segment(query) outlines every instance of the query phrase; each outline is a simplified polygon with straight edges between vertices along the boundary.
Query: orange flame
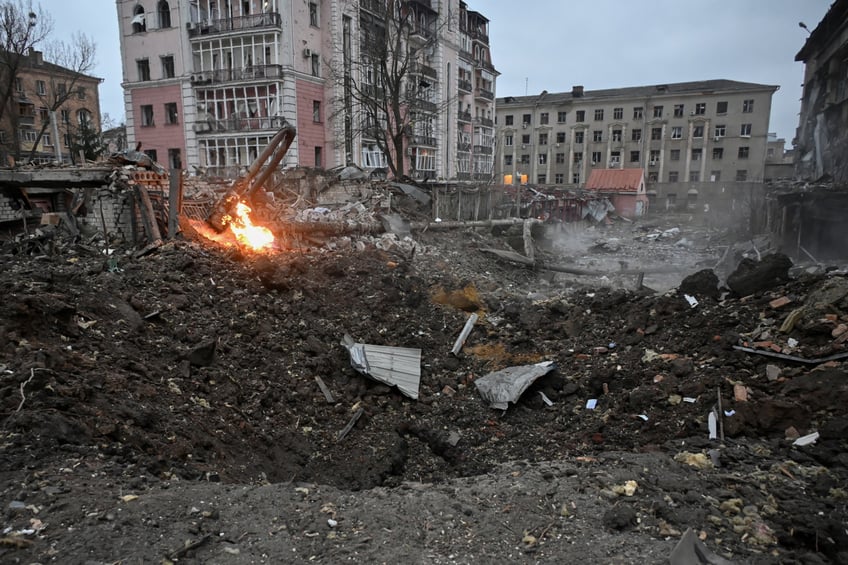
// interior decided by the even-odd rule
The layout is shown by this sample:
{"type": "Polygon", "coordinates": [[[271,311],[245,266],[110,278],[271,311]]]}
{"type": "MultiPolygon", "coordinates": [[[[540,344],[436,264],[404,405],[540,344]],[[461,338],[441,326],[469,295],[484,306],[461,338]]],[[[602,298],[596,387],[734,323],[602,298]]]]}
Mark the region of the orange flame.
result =
{"type": "Polygon", "coordinates": [[[257,251],[270,247],[275,238],[272,232],[268,229],[264,227],[254,225],[250,217],[251,208],[242,202],[238,202],[236,208],[236,217],[226,216],[225,220],[238,241],[257,251]]]}

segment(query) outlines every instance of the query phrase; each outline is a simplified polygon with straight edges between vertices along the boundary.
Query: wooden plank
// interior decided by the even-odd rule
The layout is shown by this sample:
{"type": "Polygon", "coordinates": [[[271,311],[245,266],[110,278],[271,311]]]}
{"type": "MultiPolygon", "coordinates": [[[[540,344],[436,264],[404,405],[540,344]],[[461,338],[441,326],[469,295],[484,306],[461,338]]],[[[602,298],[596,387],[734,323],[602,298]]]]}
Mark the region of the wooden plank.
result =
{"type": "Polygon", "coordinates": [[[350,420],[344,428],[338,433],[337,437],[337,441],[341,441],[348,434],[364,412],[364,408],[359,408],[354,414],[350,420]]]}
{"type": "Polygon", "coordinates": [[[331,392],[324,382],[321,377],[316,375],[314,378],[318,385],[326,400],[330,404],[334,404],[335,400],[331,392]]]}

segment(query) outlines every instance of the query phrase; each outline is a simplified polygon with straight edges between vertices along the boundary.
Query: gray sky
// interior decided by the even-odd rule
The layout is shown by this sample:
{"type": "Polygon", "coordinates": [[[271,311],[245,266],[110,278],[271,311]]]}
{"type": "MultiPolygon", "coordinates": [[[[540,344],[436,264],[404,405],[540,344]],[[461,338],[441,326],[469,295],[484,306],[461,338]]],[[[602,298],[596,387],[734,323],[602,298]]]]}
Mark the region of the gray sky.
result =
{"type": "MultiPolygon", "coordinates": [[[[793,60],[808,34],[797,25],[802,20],[812,31],[824,15],[833,0],[523,0],[468,0],[469,7],[490,18],[490,40],[494,65],[501,74],[497,83],[497,96],[569,91],[573,85],[582,84],[587,90],[721,78],[781,86],[773,100],[770,130],[791,142],[798,120],[804,65],[793,60]]],[[[92,37],[98,45],[98,65],[93,74],[105,79],[101,86],[101,111],[118,120],[123,120],[122,76],[115,0],[42,0],[40,5],[54,17],[56,39],[68,40],[78,30],[92,37]]]]}

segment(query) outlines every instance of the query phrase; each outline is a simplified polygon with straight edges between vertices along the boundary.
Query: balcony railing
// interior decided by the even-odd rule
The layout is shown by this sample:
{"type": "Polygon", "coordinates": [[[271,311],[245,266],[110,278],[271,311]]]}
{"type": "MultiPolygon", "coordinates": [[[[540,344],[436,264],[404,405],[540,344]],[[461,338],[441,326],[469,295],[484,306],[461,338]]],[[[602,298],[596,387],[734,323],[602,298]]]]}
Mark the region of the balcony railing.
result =
{"type": "Polygon", "coordinates": [[[386,4],[385,0],[360,0],[360,8],[379,15],[384,15],[386,10],[386,4]]]}
{"type": "Polygon", "coordinates": [[[491,146],[474,145],[473,149],[475,154],[485,154],[490,155],[494,152],[491,146]]]}
{"type": "Polygon", "coordinates": [[[494,93],[485,89],[479,88],[475,90],[475,97],[491,101],[494,100],[494,93]]]}
{"type": "Polygon", "coordinates": [[[284,123],[284,118],[275,116],[273,117],[233,117],[222,119],[209,118],[208,120],[202,120],[195,123],[193,128],[196,133],[213,133],[243,131],[251,131],[274,130],[279,129],[284,123]]]}
{"type": "Polygon", "coordinates": [[[485,127],[493,127],[494,124],[492,119],[484,117],[477,117],[474,121],[475,123],[485,127]]]}
{"type": "Polygon", "coordinates": [[[422,64],[417,64],[412,67],[412,71],[413,73],[428,77],[434,80],[438,80],[437,70],[429,66],[422,64]]]}
{"type": "MultiPolygon", "coordinates": [[[[196,75],[202,75],[206,82],[218,83],[253,80],[262,80],[270,78],[278,78],[282,77],[282,65],[255,65],[246,68],[236,69],[221,69],[213,71],[207,71],[204,73],[195,73],[192,77],[196,75]]],[[[193,82],[205,82],[197,80],[193,82]]]]}
{"type": "Polygon", "coordinates": [[[436,112],[438,108],[437,104],[428,100],[418,98],[413,100],[413,105],[415,109],[427,112],[436,112]]]}
{"type": "Polygon", "coordinates": [[[412,145],[420,146],[437,147],[437,141],[435,137],[419,135],[413,135],[410,140],[412,145]]]}
{"type": "Polygon", "coordinates": [[[458,121],[471,122],[472,118],[471,113],[466,111],[467,112],[459,112],[458,115],[458,121]]]}
{"type": "Polygon", "coordinates": [[[471,144],[469,143],[458,142],[457,145],[457,151],[459,152],[466,153],[470,153],[471,149],[471,144]]]}
{"type": "Polygon", "coordinates": [[[193,37],[246,30],[253,30],[263,28],[281,28],[281,17],[279,13],[273,12],[268,13],[254,14],[229,18],[219,19],[202,22],[191,22],[187,23],[189,37],[193,37]]]}
{"type": "Polygon", "coordinates": [[[468,93],[471,93],[473,88],[472,85],[471,81],[460,79],[458,81],[458,86],[459,90],[464,91],[468,93]]]}

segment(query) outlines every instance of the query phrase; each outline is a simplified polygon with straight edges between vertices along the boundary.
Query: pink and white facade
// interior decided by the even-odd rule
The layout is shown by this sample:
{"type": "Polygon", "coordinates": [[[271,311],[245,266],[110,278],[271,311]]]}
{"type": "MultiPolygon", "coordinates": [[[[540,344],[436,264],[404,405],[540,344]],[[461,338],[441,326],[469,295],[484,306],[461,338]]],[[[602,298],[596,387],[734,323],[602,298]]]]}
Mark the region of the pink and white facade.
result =
{"type": "MultiPolygon", "coordinates": [[[[330,168],[350,163],[369,168],[381,165],[381,155],[353,123],[357,123],[356,109],[345,108],[341,83],[331,69],[342,69],[346,57],[358,57],[360,12],[380,6],[381,0],[116,0],[121,41],[128,147],[138,145],[165,166],[233,177],[254,160],[286,120],[297,127],[298,134],[282,165],[330,168]]],[[[425,178],[456,179],[471,168],[464,153],[492,138],[473,135],[478,129],[489,127],[494,116],[494,81],[482,86],[482,93],[469,89],[474,50],[460,40],[466,33],[466,3],[446,0],[412,0],[441,18],[439,37],[431,56],[430,78],[436,82],[434,105],[449,110],[434,114],[425,135],[418,131],[413,137],[427,144],[411,144],[413,169],[425,171],[425,178]]],[[[489,78],[494,71],[486,53],[485,68],[489,78]]]]}

